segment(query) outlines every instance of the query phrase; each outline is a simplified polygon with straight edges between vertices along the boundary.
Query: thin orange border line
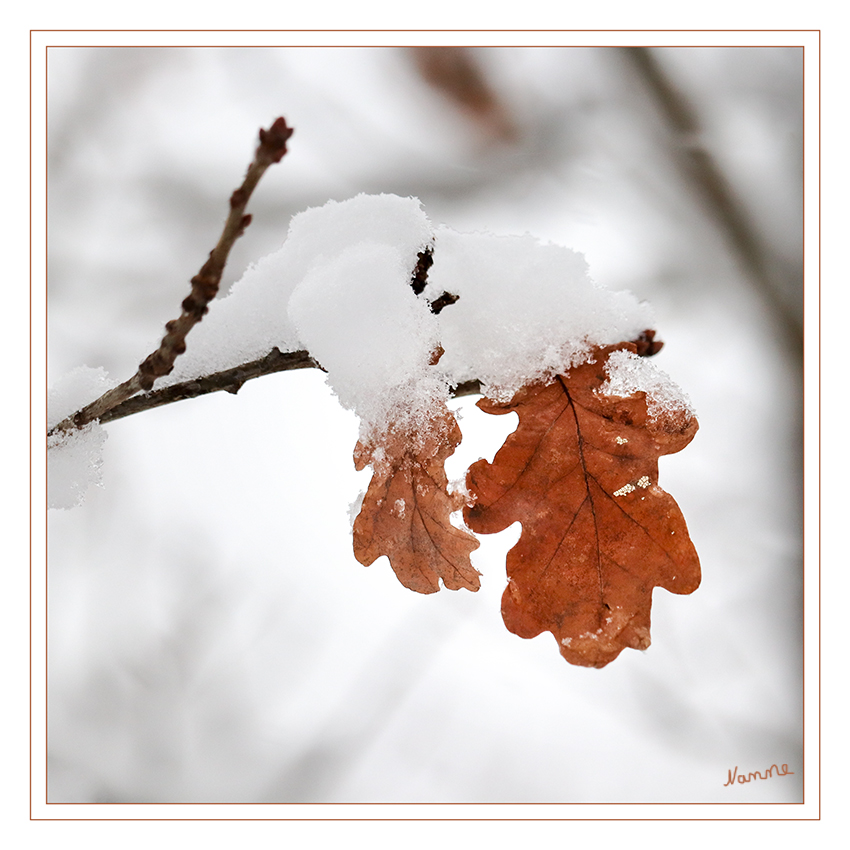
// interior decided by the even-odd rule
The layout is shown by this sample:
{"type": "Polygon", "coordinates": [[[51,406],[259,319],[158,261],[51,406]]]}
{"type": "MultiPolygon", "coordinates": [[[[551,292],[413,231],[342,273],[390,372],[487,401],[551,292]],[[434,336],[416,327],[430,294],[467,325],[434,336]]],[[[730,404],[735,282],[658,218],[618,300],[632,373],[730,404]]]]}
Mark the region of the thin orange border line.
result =
{"type": "Polygon", "coordinates": [[[220,33],[224,32],[251,33],[283,32],[304,33],[353,33],[370,32],[393,33],[401,32],[420,33],[428,33],[432,32],[447,33],[454,32],[463,33],[599,33],[688,32],[712,33],[717,32],[757,33],[796,32],[821,33],[820,29],[814,28],[754,29],[740,29],[710,28],[704,30],[651,28],[645,29],[476,29],[380,29],[376,28],[366,29],[238,29],[234,28],[222,29],[158,29],[154,28],[128,29],[99,29],[95,28],[73,29],[47,29],[31,29],[29,33],[59,32],[63,33],[86,32],[130,32],[134,33],[163,32],[220,33]]]}
{"type": "MultiPolygon", "coordinates": [[[[29,532],[30,536],[29,557],[29,691],[29,800],[30,820],[32,820],[33,802],[33,750],[32,746],[33,734],[33,618],[32,614],[33,608],[33,484],[32,476],[33,434],[33,263],[33,102],[32,94],[33,86],[33,39],[31,30],[29,48],[29,87],[30,91],[29,114],[29,213],[29,323],[29,443],[30,457],[29,480],[29,532]]],[[[45,309],[45,334],[47,331],[45,309]]],[[[46,278],[44,284],[46,290],[47,282],[46,278]]]]}
{"type": "MultiPolygon", "coordinates": [[[[465,33],[540,33],[640,33],[647,32],[688,33],[699,32],[710,33],[753,32],[764,33],[791,32],[818,33],[818,79],[820,84],[821,71],[820,39],[821,29],[771,29],[767,30],[751,29],[716,29],[700,30],[662,29],[616,30],[580,29],[562,30],[524,29],[490,29],[486,30],[454,29],[415,30],[407,29],[320,30],[306,29],[277,30],[233,29],[203,29],[199,30],[179,29],[143,29],[139,30],[117,29],[30,29],[29,69],[30,89],[30,182],[30,256],[32,257],[33,228],[32,223],[32,170],[33,166],[32,79],[33,33],[111,32],[142,33],[186,32],[199,33],[236,32],[245,33],[351,33],[368,32],[403,33],[446,33],[450,32],[465,33]]],[[[819,734],[818,739],[818,813],[816,817],[782,818],[726,818],[648,818],[626,817],[527,818],[517,817],[491,818],[472,817],[468,818],[427,817],[397,818],[379,818],[375,817],[289,818],[283,817],[273,818],[231,817],[213,818],[147,818],[137,817],[115,818],[33,818],[32,781],[32,744],[30,744],[30,817],[30,821],[171,821],[284,821],[302,822],[335,821],[353,822],[368,821],[394,821],[415,822],[432,821],[455,822],[491,822],[514,821],[518,822],[621,821],[633,822],[648,821],[721,821],[734,822],[757,821],[821,821],[821,799],[820,786],[822,781],[821,742],[819,734]]],[[[456,802],[436,802],[413,803],[408,802],[354,803],[337,802],[331,803],[306,802],[228,803],[183,803],[170,801],[157,803],[50,803],[47,799],[47,713],[45,709],[45,806],[218,806],[378,806],[524,806],[709,806],[805,806],[806,779],[805,756],[805,721],[806,703],[804,690],[802,717],[803,749],[803,800],[799,803],[753,803],[742,801],[694,803],[690,802],[648,803],[586,802],[548,802],[516,803],[478,802],[474,803],[456,802]]],[[[85,44],[59,45],[44,45],[45,55],[45,136],[47,131],[48,114],[47,97],[48,75],[48,50],[64,47],[76,48],[87,47],[116,47],[135,48],[164,47],[181,49],[190,48],[256,48],[286,46],[313,48],[358,48],[397,47],[405,45],[368,44],[348,45],[331,44],[323,45],[242,45],[238,44],[228,45],[219,44],[155,45],[133,44],[123,45],[85,44]]],[[[722,44],[714,45],[704,43],[696,45],[681,44],[641,45],[647,47],[659,46],[668,47],[768,47],[772,46],[795,47],[803,50],[803,113],[805,117],[805,45],[750,45],[742,44],[730,45],[722,44]]],[[[819,226],[822,207],[820,192],[822,176],[820,135],[821,127],[821,90],[819,83],[818,103],[818,196],[819,226]]],[[[820,678],[821,670],[820,648],[822,636],[822,626],[819,618],[818,627],[818,711],[819,729],[822,718],[820,699],[822,695],[820,678]]],[[[32,614],[30,612],[30,742],[32,740],[32,719],[33,703],[32,680],[32,614]]],[[[45,273],[47,272],[48,247],[47,230],[47,205],[48,189],[46,152],[45,148],[45,273]]],[[[819,511],[818,534],[818,609],[820,613],[822,597],[820,586],[822,561],[820,555],[821,527],[819,511]]],[[[32,331],[30,331],[30,455],[33,451],[32,428],[32,331]]],[[[818,270],[818,362],[820,375],[821,352],[820,347],[821,313],[820,309],[821,279],[819,263],[818,270]]],[[[818,406],[818,471],[821,467],[821,416],[820,383],[819,379],[818,406]]],[[[571,47],[563,44],[542,45],[513,45],[501,43],[492,45],[478,44],[468,46],[483,47],[571,47]]],[[[805,680],[805,580],[803,586],[803,683],[805,680]]],[[[32,260],[30,260],[30,294],[29,303],[30,325],[32,329],[33,308],[32,303],[33,280],[32,260]]],[[[32,465],[30,465],[30,508],[29,523],[31,540],[33,524],[32,491],[32,465]]],[[[32,544],[30,544],[30,611],[32,611],[33,592],[32,587],[32,544]]],[[[45,593],[45,654],[48,646],[47,597],[45,593]]],[[[805,263],[805,210],[804,206],[803,225],[803,259],[805,263]]],[[[45,357],[47,354],[47,310],[45,310],[45,357]]],[[[818,257],[821,258],[821,230],[818,226],[818,257]]],[[[581,47],[616,47],[621,45],[594,45],[586,44],[581,47]]],[[[45,695],[47,695],[47,666],[45,662],[45,695]]],[[[805,157],[805,121],[803,127],[803,152],[805,157]]],[[[45,556],[45,579],[47,571],[47,560],[45,556]]],[[[47,274],[45,274],[45,294],[47,286],[47,274]]],[[[822,495],[819,477],[819,497],[822,495]]],[[[805,539],[805,522],[803,528],[803,539],[805,539]]],[[[805,317],[805,296],[803,308],[805,317]]],[[[802,446],[805,452],[805,439],[802,446]]],[[[45,545],[47,531],[45,526],[45,545]]],[[[803,180],[805,188],[805,170],[803,180]]]]}

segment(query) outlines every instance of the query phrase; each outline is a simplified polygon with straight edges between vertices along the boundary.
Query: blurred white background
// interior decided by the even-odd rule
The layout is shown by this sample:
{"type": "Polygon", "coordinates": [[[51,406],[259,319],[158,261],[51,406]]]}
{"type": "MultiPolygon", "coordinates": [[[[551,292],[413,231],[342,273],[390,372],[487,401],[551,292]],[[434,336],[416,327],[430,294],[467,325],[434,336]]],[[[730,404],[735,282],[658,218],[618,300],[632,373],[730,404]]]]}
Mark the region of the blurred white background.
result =
{"type": "MultiPolygon", "coordinates": [[[[602,671],[568,666],[548,633],[526,642],[505,631],[499,612],[505,557],[517,531],[485,538],[473,561],[483,574],[481,591],[418,596],[401,587],[385,560],[365,570],[351,554],[348,509],[369,476],[352,469],[358,423],[338,405],[318,372],[283,373],[248,383],[237,396],[208,396],[110,424],[102,488],[91,491],[83,507],[49,516],[49,798],[50,802],[795,802],[802,798],[802,51],[797,48],[482,48],[461,52],[445,77],[428,72],[438,57],[399,48],[51,48],[48,60],[48,381],[78,365],[101,366],[122,381],[155,346],[218,235],[228,200],[251,157],[257,130],[282,114],[295,130],[286,159],[267,174],[248,208],[255,218],[232,254],[224,289],[251,263],[279,246],[293,212],[367,191],[419,196],[430,219],[461,229],[530,234],[585,252],[596,281],[652,301],[665,347],[656,362],[686,390],[698,411],[702,430],[684,453],[661,460],[661,484],[680,504],[703,562],[703,586],[690,597],[654,593],[652,646],[644,654],[628,650],[602,671]],[[726,788],[727,770],[762,770],[786,762],[795,775],[726,788]]],[[[459,399],[464,442],[449,473],[495,451],[508,425],[459,399]]]]}

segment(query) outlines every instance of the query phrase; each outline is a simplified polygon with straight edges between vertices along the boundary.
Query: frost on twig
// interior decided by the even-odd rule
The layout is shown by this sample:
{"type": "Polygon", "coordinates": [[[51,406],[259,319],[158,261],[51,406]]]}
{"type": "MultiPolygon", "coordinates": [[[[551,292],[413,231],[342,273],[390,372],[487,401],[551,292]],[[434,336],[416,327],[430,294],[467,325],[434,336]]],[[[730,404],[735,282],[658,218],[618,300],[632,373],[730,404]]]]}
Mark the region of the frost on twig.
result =
{"type": "Polygon", "coordinates": [[[276,119],[268,130],[259,129],[259,143],[241,186],[230,197],[230,208],[221,236],[200,271],[192,279],[190,293],[181,304],[182,311],[179,317],[166,323],[166,332],[158,349],[145,359],[134,376],[106,393],[92,403],[68,417],[51,429],[49,434],[83,428],[94,420],[102,420],[109,411],[141,391],[150,391],[156,379],[169,374],[173,369],[176,358],[186,350],[186,335],[207,313],[209,303],[215,298],[230,251],[251,221],[251,216],[245,214],[245,208],[260,179],[270,165],[280,161],[287,151],[286,144],[293,132],[287,125],[285,119],[281,117],[276,119]]]}

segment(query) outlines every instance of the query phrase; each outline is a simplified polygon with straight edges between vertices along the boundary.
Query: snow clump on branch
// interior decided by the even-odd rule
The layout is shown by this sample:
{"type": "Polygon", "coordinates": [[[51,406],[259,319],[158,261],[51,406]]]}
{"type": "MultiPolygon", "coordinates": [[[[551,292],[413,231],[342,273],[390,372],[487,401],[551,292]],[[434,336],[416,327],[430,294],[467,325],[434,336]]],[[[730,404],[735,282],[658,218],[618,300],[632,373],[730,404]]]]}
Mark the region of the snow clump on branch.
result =
{"type": "Polygon", "coordinates": [[[215,325],[227,324],[225,345],[231,346],[235,337],[258,358],[275,345],[283,350],[307,349],[328,373],[328,382],[344,406],[359,414],[365,431],[385,429],[391,423],[425,421],[436,399],[447,399],[452,386],[467,380],[480,379],[485,395],[505,399],[530,381],[545,380],[584,361],[594,347],[634,338],[654,323],[651,310],[628,292],[611,292],[590,279],[584,256],[567,248],[542,243],[531,236],[497,236],[485,233],[460,233],[444,226],[432,226],[417,199],[386,195],[360,195],[342,202],[333,201],[295,216],[282,248],[252,268],[212,311],[204,329],[216,344],[202,351],[197,338],[192,341],[198,359],[217,353],[216,370],[237,364],[221,358],[228,352],[215,325]],[[434,252],[424,291],[417,297],[411,285],[414,270],[424,251],[434,252]],[[457,298],[436,315],[430,306],[446,293],[457,298]]]}
{"type": "MultiPolygon", "coordinates": [[[[649,307],[629,292],[612,292],[592,281],[582,254],[526,236],[497,236],[485,233],[460,233],[444,226],[432,226],[417,198],[362,194],[342,202],[332,201],[294,216],[282,248],[249,267],[227,296],[212,302],[208,314],[187,339],[187,352],[177,359],[173,372],[157,381],[156,389],[219,372],[262,358],[275,348],[283,352],[305,350],[327,373],[327,381],[343,405],[361,417],[363,437],[393,428],[426,428],[430,413],[461,382],[478,379],[485,394],[502,401],[530,382],[549,379],[587,360],[593,348],[636,338],[654,323],[649,307]]],[[[97,425],[86,439],[93,448],[99,429],[97,425]]],[[[69,499],[79,501],[80,484],[69,499]]]]}
{"type": "Polygon", "coordinates": [[[420,257],[432,244],[432,228],[417,199],[388,195],[360,196],[345,202],[328,204],[295,217],[288,239],[304,257],[306,246],[313,248],[310,265],[290,297],[288,315],[303,345],[328,373],[328,381],[343,406],[359,414],[363,436],[386,430],[391,425],[411,433],[425,427],[437,402],[450,396],[445,376],[431,366],[439,344],[437,319],[426,301],[415,294],[410,282],[420,257]]]}
{"type": "Polygon", "coordinates": [[[583,255],[568,248],[541,242],[531,236],[501,236],[485,233],[460,233],[441,226],[435,233],[434,265],[429,276],[429,289],[451,291],[459,296],[458,301],[440,313],[440,342],[446,352],[440,363],[454,383],[477,378],[485,395],[504,402],[529,383],[548,380],[586,361],[593,348],[636,338],[655,323],[649,306],[628,292],[613,292],[592,281],[583,255]]]}

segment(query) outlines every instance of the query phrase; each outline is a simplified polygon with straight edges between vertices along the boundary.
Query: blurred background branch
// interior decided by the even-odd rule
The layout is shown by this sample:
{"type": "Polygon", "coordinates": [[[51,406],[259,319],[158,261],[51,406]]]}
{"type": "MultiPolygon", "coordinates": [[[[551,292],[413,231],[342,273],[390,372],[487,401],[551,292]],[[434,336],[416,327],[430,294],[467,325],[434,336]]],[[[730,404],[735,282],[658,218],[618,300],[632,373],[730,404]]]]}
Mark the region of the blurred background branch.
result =
{"type": "MultiPolygon", "coordinates": [[[[653,302],[664,347],[657,362],[689,393],[700,416],[700,433],[687,452],[664,460],[664,486],[676,494],[703,562],[704,586],[688,599],[653,598],[654,646],[601,672],[567,669],[544,637],[522,642],[505,632],[498,612],[510,535],[483,542],[474,562],[484,575],[478,598],[443,592],[423,600],[399,587],[386,564],[363,569],[352,559],[348,508],[364,484],[350,462],[358,425],[331,397],[316,368],[250,382],[230,406],[219,392],[110,425],[102,491],[93,489],[83,507],[49,516],[49,797],[52,802],[141,801],[730,802],[727,769],[786,763],[795,774],[737,790],[736,802],[792,802],[802,795],[800,416],[799,371],[802,246],[802,50],[792,47],[732,48],[212,48],[51,48],[48,53],[48,363],[51,380],[82,363],[129,375],[173,309],[174,292],[206,250],[248,133],[280,113],[298,127],[284,180],[271,170],[253,201],[254,223],[233,249],[222,291],[250,264],[279,247],[294,212],[367,191],[417,195],[431,219],[461,230],[526,233],[582,251],[597,282],[653,302]]],[[[471,403],[459,398],[464,436],[453,475],[500,444],[509,423],[487,423],[471,403]]]]}
{"type": "Polygon", "coordinates": [[[790,353],[801,363],[803,352],[803,312],[802,261],[791,268],[782,263],[757,232],[750,214],[705,145],[703,131],[694,106],[673,83],[651,49],[644,47],[624,47],[623,51],[631,65],[642,80],[668,125],[671,139],[672,155],[679,163],[684,177],[721,228],[780,329],[790,353]]]}

